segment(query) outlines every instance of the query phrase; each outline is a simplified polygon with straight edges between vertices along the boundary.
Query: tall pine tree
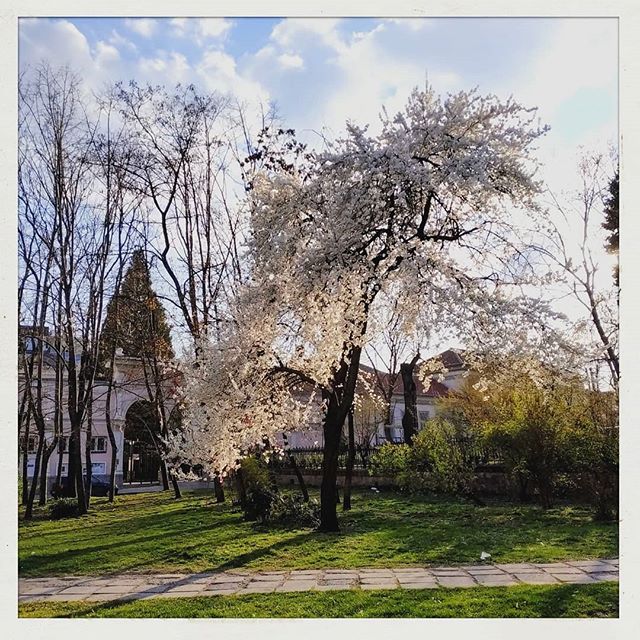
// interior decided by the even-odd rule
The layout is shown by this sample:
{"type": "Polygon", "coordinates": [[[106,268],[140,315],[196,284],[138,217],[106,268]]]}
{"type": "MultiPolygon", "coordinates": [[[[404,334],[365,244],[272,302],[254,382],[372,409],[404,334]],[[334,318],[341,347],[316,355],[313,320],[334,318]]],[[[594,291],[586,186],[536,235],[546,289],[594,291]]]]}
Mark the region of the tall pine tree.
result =
{"type": "Polygon", "coordinates": [[[174,356],[170,334],[170,327],[167,321],[164,309],[152,287],[148,264],[143,249],[138,249],[133,254],[130,267],[124,276],[119,292],[113,297],[109,303],[102,333],[101,358],[103,362],[107,361],[113,348],[121,348],[124,356],[140,358],[146,360],[171,360],[174,356]]]}

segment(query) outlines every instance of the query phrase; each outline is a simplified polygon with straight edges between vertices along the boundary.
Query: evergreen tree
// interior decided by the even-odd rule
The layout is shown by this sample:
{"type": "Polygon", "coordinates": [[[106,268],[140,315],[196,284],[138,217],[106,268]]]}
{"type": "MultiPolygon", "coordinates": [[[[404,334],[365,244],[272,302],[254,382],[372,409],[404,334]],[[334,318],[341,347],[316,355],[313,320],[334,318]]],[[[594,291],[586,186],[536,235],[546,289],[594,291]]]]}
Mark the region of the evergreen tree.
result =
{"type": "Polygon", "coordinates": [[[148,360],[168,360],[174,357],[170,334],[170,327],[167,321],[164,309],[152,287],[148,264],[143,250],[139,249],[134,252],[130,266],[124,277],[119,291],[109,303],[102,333],[101,359],[104,363],[108,360],[113,348],[121,348],[123,355],[148,360]]]}
{"type": "MultiPolygon", "coordinates": [[[[619,250],[619,173],[617,170],[614,176],[609,183],[609,192],[604,199],[604,207],[605,221],[602,226],[609,232],[607,239],[607,251],[617,254],[619,250]]],[[[619,284],[619,265],[614,268],[614,276],[617,287],[619,284]]]]}

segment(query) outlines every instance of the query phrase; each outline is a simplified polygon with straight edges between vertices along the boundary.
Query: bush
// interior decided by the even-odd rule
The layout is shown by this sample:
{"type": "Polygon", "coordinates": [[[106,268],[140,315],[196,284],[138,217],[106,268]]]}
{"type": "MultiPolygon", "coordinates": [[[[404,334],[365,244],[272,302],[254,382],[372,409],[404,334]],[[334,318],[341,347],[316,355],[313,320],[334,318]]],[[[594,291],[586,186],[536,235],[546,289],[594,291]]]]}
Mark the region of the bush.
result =
{"type": "Polygon", "coordinates": [[[73,498],[61,498],[55,500],[49,504],[49,514],[51,519],[54,520],[71,517],[78,517],[78,507],[77,500],[73,498]]]}
{"type": "Polygon", "coordinates": [[[291,526],[308,527],[317,527],[320,523],[320,505],[315,499],[305,503],[302,494],[280,494],[272,501],[269,517],[270,522],[291,526]]]}
{"type": "Polygon", "coordinates": [[[408,469],[408,457],[410,449],[409,445],[405,444],[397,444],[385,443],[371,455],[369,473],[372,475],[394,477],[408,469]]]}
{"type": "Polygon", "coordinates": [[[457,425],[444,418],[436,418],[426,422],[423,428],[415,437],[407,452],[405,466],[396,476],[399,487],[406,492],[423,492],[451,494],[473,499],[477,504],[482,502],[474,495],[473,484],[475,473],[475,464],[470,452],[474,449],[470,446],[471,440],[468,434],[463,433],[457,425]]]}
{"type": "Polygon", "coordinates": [[[240,481],[242,485],[244,495],[240,495],[240,504],[246,520],[251,521],[259,520],[264,524],[269,518],[272,503],[277,496],[277,489],[272,483],[266,463],[261,459],[254,457],[248,457],[242,460],[240,471],[240,481]]]}
{"type": "Polygon", "coordinates": [[[475,469],[473,439],[458,426],[452,422],[442,418],[437,418],[426,422],[424,428],[414,437],[412,445],[403,444],[399,445],[385,444],[371,456],[371,475],[387,475],[395,479],[400,489],[411,493],[420,492],[445,493],[473,497],[472,487],[475,469]]]}

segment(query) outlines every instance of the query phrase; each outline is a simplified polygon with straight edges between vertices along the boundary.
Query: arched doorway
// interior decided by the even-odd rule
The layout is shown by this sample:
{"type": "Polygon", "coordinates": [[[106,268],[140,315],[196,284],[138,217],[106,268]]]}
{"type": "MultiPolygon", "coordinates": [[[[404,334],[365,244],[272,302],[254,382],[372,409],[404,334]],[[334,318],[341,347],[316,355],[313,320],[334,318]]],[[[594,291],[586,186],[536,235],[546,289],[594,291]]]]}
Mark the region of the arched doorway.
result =
{"type": "Polygon", "coordinates": [[[127,410],[124,431],[123,470],[123,482],[128,483],[158,482],[161,459],[159,451],[159,440],[160,432],[158,420],[151,401],[140,400],[133,403],[127,410]]]}

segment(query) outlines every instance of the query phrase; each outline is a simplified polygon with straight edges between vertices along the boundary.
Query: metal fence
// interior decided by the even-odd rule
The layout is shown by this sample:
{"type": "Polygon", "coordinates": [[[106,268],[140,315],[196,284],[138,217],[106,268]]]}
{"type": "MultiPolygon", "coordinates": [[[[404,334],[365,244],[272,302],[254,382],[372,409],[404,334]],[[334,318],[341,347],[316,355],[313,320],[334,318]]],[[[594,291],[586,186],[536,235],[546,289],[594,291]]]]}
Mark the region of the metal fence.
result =
{"type": "MultiPolygon", "coordinates": [[[[460,447],[469,463],[478,468],[494,468],[503,466],[503,459],[499,451],[476,443],[478,442],[458,440],[451,445],[460,447]]],[[[302,472],[320,472],[322,468],[323,450],[320,446],[310,448],[290,448],[289,451],[298,467],[302,472]]],[[[356,451],[354,470],[369,471],[371,457],[382,445],[358,446],[356,451]]],[[[293,469],[288,455],[286,453],[281,456],[275,456],[270,459],[269,466],[275,471],[289,471],[293,469]]],[[[338,462],[338,471],[346,470],[348,454],[347,446],[343,446],[339,449],[338,462]]],[[[402,443],[388,443],[397,446],[402,443]]]]}

